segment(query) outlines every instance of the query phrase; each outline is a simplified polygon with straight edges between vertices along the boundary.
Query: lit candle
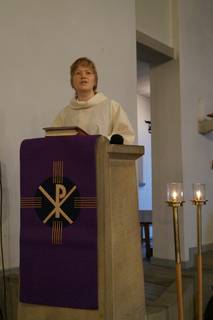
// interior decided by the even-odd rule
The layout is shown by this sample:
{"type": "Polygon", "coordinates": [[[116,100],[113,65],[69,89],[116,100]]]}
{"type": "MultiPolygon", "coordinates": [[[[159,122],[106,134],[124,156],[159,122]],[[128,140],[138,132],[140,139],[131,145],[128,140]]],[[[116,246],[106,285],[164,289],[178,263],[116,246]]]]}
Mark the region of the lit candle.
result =
{"type": "Polygon", "coordinates": [[[182,203],[183,201],[183,187],[182,183],[176,183],[172,182],[167,184],[167,201],[169,202],[178,203],[182,203]]]}
{"type": "Polygon", "coordinates": [[[196,200],[199,200],[197,201],[201,200],[202,196],[202,194],[200,190],[197,190],[196,193],[196,200]]]}
{"type": "Polygon", "coordinates": [[[177,200],[177,193],[178,192],[174,191],[172,193],[172,200],[175,201],[177,200]]]}
{"type": "Polygon", "coordinates": [[[196,201],[200,202],[201,201],[205,201],[205,184],[198,183],[194,183],[193,186],[193,200],[196,201]]]}

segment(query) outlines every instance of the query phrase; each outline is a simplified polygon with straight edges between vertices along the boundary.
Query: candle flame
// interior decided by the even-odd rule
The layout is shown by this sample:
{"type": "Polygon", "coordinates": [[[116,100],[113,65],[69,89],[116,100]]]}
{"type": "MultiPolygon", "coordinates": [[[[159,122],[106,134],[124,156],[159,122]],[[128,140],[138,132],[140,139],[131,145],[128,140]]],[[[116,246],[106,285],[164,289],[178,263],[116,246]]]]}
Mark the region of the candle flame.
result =
{"type": "Polygon", "coordinates": [[[178,192],[174,191],[172,193],[172,199],[173,201],[177,200],[177,193],[178,192]]]}
{"type": "Polygon", "coordinates": [[[200,190],[197,190],[196,193],[196,200],[201,200],[202,194],[200,190]]]}

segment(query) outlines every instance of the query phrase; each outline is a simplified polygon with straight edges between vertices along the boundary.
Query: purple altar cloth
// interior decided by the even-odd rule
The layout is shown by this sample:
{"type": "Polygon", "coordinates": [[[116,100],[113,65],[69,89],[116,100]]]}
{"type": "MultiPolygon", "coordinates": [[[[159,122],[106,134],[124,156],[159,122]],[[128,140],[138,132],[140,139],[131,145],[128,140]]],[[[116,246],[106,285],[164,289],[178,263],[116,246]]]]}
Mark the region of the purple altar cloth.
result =
{"type": "Polygon", "coordinates": [[[97,136],[72,136],[68,137],[50,137],[26,140],[22,143],[20,152],[21,206],[20,258],[20,301],[25,303],[54,306],[87,309],[98,309],[97,241],[97,221],[95,199],[96,201],[96,176],[95,149],[97,136]]]}

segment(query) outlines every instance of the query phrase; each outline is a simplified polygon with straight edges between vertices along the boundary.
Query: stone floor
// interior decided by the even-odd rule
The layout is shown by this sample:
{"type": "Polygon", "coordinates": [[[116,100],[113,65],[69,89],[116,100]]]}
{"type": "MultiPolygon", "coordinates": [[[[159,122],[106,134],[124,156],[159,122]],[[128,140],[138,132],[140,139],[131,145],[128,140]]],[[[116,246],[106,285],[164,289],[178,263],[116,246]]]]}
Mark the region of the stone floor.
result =
{"type": "MultiPolygon", "coordinates": [[[[175,278],[175,269],[170,267],[155,266],[149,263],[151,262],[144,261],[144,270],[145,290],[146,306],[147,320],[174,320],[178,319],[177,316],[176,285],[175,278]]],[[[183,276],[184,299],[184,303],[187,308],[185,308],[185,319],[190,320],[194,320],[194,278],[190,276],[183,276]]]]}
{"type": "MultiPolygon", "coordinates": [[[[154,265],[146,259],[144,259],[144,268],[145,290],[146,304],[147,320],[174,320],[178,319],[177,316],[176,287],[175,269],[171,267],[166,267],[154,265]]],[[[196,305],[196,283],[197,281],[196,268],[187,269],[183,270],[182,269],[184,294],[184,300],[185,320],[192,320],[196,319],[195,315],[196,305]]],[[[204,298],[203,296],[204,312],[208,302],[213,295],[213,252],[211,251],[203,253],[203,288],[204,298]]]]}

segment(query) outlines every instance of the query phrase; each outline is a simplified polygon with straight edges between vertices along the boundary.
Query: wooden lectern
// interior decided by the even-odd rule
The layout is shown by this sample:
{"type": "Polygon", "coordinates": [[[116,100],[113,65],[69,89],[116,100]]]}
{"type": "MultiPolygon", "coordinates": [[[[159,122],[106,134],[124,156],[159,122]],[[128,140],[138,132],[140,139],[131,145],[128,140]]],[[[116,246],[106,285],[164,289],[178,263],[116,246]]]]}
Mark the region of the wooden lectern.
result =
{"type": "Polygon", "coordinates": [[[119,145],[111,145],[106,138],[100,136],[97,140],[96,151],[97,220],[98,226],[98,310],[93,310],[55,307],[23,303],[19,303],[18,310],[18,319],[21,320],[130,320],[145,320],[144,284],[139,222],[135,160],[143,155],[144,149],[142,146],[119,145]]]}

